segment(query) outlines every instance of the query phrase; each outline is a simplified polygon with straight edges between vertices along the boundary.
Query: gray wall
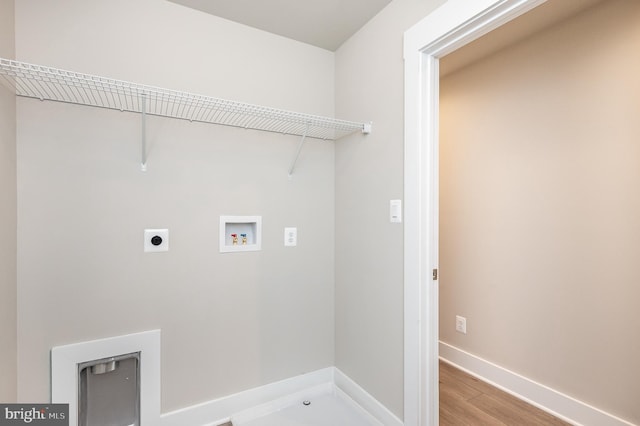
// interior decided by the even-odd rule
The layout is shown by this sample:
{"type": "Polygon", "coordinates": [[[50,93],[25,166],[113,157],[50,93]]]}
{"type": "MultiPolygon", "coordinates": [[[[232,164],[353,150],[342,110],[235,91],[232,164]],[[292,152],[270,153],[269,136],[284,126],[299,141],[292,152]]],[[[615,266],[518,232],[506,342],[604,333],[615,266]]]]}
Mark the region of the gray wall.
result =
{"type": "MultiPolygon", "coordinates": [[[[332,142],[308,141],[291,181],[286,174],[299,140],[295,137],[150,117],[147,131],[150,148],[147,173],[139,171],[140,117],[133,114],[24,99],[18,99],[18,242],[19,300],[18,311],[19,399],[43,401],[49,397],[49,351],[52,346],[157,328],[162,329],[162,412],[166,412],[335,364],[334,357],[334,149],[332,142]],[[217,248],[219,215],[263,215],[263,251],[220,255],[217,248]],[[144,227],[170,229],[170,252],[145,254],[142,249],[144,227]],[[298,247],[283,247],[283,227],[298,226],[298,247]]],[[[334,113],[334,57],[333,53],[226,21],[161,0],[130,0],[45,2],[25,0],[16,5],[16,53],[20,60],[264,105],[330,116],[334,113]]]]}
{"type": "Polygon", "coordinates": [[[403,198],[403,129],[404,125],[403,102],[403,33],[444,1],[395,0],[341,47],[336,53],[336,115],[341,117],[373,121],[373,133],[363,139],[355,136],[336,143],[336,365],[402,419],[403,412],[403,225],[389,223],[389,200],[403,198]]]}
{"type": "MultiPolygon", "coordinates": [[[[16,346],[17,342],[16,329],[16,231],[17,223],[16,208],[17,199],[16,178],[16,110],[14,94],[0,84],[0,338],[3,342],[0,346],[0,401],[7,402],[16,401],[16,369],[17,357],[16,346]]],[[[0,0],[0,57],[10,59],[14,58],[14,0],[0,0]]]]}
{"type": "Polygon", "coordinates": [[[640,423],[640,338],[640,286],[640,190],[640,122],[637,118],[640,95],[640,3],[627,0],[610,0],[444,78],[441,87],[441,169],[440,334],[441,340],[634,423],[640,423]],[[455,314],[467,317],[467,335],[455,333],[455,314]]]}

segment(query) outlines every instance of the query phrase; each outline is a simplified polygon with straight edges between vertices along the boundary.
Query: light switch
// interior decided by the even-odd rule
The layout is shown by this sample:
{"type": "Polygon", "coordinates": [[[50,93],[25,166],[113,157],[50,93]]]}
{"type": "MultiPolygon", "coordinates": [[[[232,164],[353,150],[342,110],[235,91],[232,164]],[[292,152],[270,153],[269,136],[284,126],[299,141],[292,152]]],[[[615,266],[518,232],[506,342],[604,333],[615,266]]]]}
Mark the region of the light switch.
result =
{"type": "Polygon", "coordinates": [[[390,200],[390,222],[393,223],[401,223],[402,221],[402,204],[401,200],[390,200]]]}
{"type": "Polygon", "coordinates": [[[284,229],[284,245],[287,246],[296,246],[297,244],[297,228],[293,227],[288,227],[284,229]]]}

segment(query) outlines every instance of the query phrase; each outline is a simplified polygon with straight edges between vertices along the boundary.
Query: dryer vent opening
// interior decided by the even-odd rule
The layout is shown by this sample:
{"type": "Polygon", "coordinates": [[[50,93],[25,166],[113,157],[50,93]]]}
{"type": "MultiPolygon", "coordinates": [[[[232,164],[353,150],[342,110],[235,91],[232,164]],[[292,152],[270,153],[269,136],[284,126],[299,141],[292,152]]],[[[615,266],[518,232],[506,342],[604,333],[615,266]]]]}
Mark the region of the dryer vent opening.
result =
{"type": "Polygon", "coordinates": [[[133,426],[140,426],[140,352],[132,353],[84,362],[78,364],[78,426],[89,426],[93,425],[118,426],[122,425],[133,426]]]}

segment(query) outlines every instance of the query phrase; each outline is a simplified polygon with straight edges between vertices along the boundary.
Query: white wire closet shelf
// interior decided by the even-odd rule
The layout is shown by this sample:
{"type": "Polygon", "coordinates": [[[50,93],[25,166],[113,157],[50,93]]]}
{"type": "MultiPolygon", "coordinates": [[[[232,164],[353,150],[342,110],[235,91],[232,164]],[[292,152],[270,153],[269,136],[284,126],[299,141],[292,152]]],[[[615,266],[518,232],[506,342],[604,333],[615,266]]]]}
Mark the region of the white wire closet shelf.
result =
{"type": "Polygon", "coordinates": [[[0,58],[0,74],[4,83],[18,96],[98,107],[131,112],[237,127],[326,140],[335,140],[357,131],[369,133],[371,124],[354,122],[260,106],[118,80],[0,58]]]}

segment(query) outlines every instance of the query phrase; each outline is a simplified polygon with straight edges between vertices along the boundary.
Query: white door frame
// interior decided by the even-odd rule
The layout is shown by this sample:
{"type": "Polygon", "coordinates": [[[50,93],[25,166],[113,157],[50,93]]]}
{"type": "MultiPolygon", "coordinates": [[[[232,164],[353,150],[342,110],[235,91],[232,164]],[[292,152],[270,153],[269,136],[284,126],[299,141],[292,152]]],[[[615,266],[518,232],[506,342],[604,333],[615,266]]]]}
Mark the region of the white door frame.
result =
{"type": "Polygon", "coordinates": [[[405,33],[404,46],[405,74],[405,130],[404,185],[405,219],[404,232],[404,426],[437,426],[439,417],[438,370],[438,284],[432,272],[438,267],[438,206],[439,58],[457,49],[546,1],[542,0],[449,0],[405,33]]]}

